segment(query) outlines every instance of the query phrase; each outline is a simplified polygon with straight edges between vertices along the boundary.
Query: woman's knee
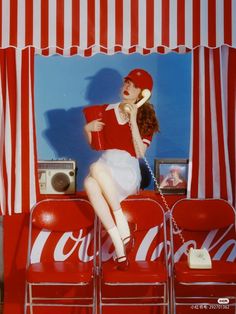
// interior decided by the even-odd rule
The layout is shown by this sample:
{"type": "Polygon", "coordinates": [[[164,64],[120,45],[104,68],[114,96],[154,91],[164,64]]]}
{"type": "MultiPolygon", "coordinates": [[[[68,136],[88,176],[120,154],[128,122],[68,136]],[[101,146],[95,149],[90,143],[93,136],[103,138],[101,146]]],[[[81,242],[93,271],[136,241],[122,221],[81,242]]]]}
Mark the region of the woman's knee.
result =
{"type": "Polygon", "coordinates": [[[84,183],[84,187],[85,191],[93,191],[97,189],[98,189],[98,185],[96,181],[93,177],[89,176],[85,178],[84,183]]]}
{"type": "Polygon", "coordinates": [[[106,174],[106,170],[105,167],[100,163],[95,163],[97,162],[93,163],[90,167],[90,173],[93,178],[100,178],[102,175],[103,177],[105,172],[106,174]]]}

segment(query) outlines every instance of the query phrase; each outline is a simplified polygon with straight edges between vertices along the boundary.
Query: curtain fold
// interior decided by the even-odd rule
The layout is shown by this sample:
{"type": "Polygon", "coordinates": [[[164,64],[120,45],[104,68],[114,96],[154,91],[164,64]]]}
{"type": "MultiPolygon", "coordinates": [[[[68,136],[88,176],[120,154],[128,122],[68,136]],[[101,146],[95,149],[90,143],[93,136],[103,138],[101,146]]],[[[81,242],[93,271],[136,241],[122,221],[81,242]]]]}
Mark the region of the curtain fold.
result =
{"type": "Polygon", "coordinates": [[[14,48],[0,49],[0,120],[1,124],[0,141],[0,209],[2,214],[20,213],[29,210],[36,201],[38,188],[36,185],[36,147],[33,92],[34,86],[34,54],[35,52],[33,48],[27,48],[23,50],[18,50],[14,48]]]}
{"type": "Polygon", "coordinates": [[[222,198],[227,200],[231,203],[235,204],[235,108],[235,93],[236,89],[235,78],[235,64],[233,69],[232,67],[235,60],[235,52],[224,45],[223,47],[215,49],[200,47],[193,51],[192,74],[192,107],[190,165],[188,191],[188,197],[197,198],[222,198]]]}
{"type": "Polygon", "coordinates": [[[234,206],[236,206],[236,50],[229,47],[229,51],[228,74],[228,90],[227,88],[228,94],[228,110],[227,114],[228,124],[228,133],[227,131],[228,139],[228,145],[230,154],[229,155],[229,159],[231,179],[232,187],[232,191],[234,202],[234,206]]]}

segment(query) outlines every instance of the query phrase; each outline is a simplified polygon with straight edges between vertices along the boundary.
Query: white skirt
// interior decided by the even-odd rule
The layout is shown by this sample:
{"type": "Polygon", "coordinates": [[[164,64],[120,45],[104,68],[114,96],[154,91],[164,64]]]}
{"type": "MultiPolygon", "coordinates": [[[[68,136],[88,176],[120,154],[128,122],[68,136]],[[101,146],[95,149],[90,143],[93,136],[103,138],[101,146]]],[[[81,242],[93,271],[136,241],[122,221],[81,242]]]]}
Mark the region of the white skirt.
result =
{"type": "Polygon", "coordinates": [[[110,171],[111,176],[114,180],[115,185],[117,189],[119,200],[120,201],[124,200],[129,195],[137,193],[140,187],[141,180],[141,176],[139,164],[138,159],[132,156],[128,152],[121,150],[115,149],[111,149],[103,152],[102,156],[100,157],[98,161],[104,164],[110,171]]]}

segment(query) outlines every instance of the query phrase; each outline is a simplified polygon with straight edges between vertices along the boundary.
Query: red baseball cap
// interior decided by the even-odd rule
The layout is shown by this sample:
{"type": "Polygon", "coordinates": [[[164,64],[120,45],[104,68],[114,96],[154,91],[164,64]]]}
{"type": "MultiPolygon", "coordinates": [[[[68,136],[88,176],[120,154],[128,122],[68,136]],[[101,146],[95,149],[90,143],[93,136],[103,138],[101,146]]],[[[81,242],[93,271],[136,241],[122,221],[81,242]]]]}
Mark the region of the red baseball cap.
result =
{"type": "Polygon", "coordinates": [[[146,71],[142,69],[133,69],[125,78],[125,79],[129,79],[134,83],[136,87],[140,88],[141,90],[146,89],[150,89],[148,90],[152,91],[153,84],[153,80],[150,74],[146,71]]]}

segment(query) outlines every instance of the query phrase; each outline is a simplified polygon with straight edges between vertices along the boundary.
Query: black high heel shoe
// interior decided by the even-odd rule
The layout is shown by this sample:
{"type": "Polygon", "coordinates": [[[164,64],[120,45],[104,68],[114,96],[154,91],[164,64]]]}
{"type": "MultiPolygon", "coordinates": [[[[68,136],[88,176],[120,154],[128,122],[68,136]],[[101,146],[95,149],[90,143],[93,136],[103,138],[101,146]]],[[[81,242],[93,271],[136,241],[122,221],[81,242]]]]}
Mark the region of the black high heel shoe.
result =
{"type": "Polygon", "coordinates": [[[134,235],[131,233],[129,236],[123,239],[122,239],[125,249],[125,250],[127,254],[133,249],[135,241],[134,235]]]}
{"type": "Polygon", "coordinates": [[[117,270],[125,271],[128,270],[129,266],[129,261],[127,257],[128,256],[119,256],[121,257],[117,257],[115,260],[117,270]]]}

